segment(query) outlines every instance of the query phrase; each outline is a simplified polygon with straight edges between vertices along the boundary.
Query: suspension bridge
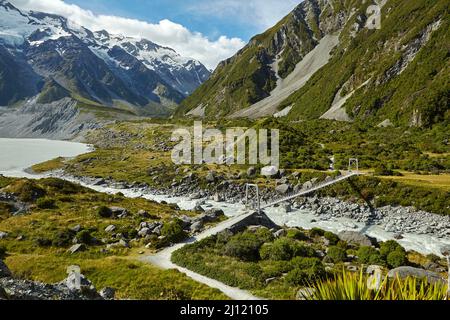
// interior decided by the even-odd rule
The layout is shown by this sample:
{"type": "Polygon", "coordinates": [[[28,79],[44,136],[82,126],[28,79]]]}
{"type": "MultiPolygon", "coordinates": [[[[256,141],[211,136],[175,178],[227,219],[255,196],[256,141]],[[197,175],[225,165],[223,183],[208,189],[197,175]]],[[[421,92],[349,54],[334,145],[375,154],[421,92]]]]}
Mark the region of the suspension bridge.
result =
{"type": "Polygon", "coordinates": [[[359,166],[358,159],[353,158],[349,160],[349,164],[348,171],[343,174],[331,179],[322,182],[318,184],[314,185],[309,188],[300,190],[289,194],[279,198],[266,202],[261,202],[260,197],[260,193],[259,186],[255,184],[246,184],[246,202],[247,206],[253,202],[253,207],[251,208],[259,212],[266,208],[272,207],[277,205],[294,199],[298,197],[304,196],[319,190],[335,184],[340,182],[362,174],[359,171],[359,166]],[[254,199],[250,200],[250,192],[253,188],[256,192],[254,199]],[[357,168],[352,169],[353,165],[357,168]]]}

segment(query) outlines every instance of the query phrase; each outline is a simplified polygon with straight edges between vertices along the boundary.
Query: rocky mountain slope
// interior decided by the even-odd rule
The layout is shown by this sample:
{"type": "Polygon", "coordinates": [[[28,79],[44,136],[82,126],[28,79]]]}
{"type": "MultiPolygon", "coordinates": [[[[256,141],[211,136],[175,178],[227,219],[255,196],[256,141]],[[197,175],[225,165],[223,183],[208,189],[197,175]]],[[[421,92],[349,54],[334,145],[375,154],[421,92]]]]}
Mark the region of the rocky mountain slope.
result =
{"type": "Polygon", "coordinates": [[[129,38],[118,35],[111,35],[105,31],[93,32],[60,16],[38,12],[26,12],[18,9],[5,0],[0,0],[0,106],[20,105],[23,101],[36,98],[39,103],[50,103],[68,97],[89,104],[113,107],[145,115],[156,115],[167,114],[199,85],[209,77],[209,72],[200,62],[182,57],[172,49],[160,46],[146,39],[129,38]]]}
{"type": "Polygon", "coordinates": [[[322,118],[347,121],[360,120],[376,125],[382,122],[396,125],[427,126],[449,118],[448,103],[449,99],[448,82],[450,75],[448,48],[449,38],[449,23],[448,2],[443,0],[419,0],[415,1],[393,0],[374,1],[352,0],[305,0],[275,26],[263,33],[252,38],[248,45],[231,58],[221,63],[210,78],[182,103],[176,114],[214,118],[225,117],[244,117],[255,118],[274,115],[287,117],[293,120],[322,118]],[[373,14],[370,6],[376,4],[380,10],[380,29],[372,28],[373,14]]]}

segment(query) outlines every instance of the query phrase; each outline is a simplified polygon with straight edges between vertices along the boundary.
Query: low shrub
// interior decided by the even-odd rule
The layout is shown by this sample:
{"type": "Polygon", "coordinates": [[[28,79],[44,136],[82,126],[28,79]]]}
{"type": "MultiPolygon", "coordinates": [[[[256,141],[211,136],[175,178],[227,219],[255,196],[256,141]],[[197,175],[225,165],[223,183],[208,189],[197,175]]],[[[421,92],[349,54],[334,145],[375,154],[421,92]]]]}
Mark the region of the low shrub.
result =
{"type": "Polygon", "coordinates": [[[100,217],[105,218],[111,218],[112,214],[112,213],[111,209],[105,206],[100,206],[97,211],[97,213],[100,217]]]}
{"type": "Polygon", "coordinates": [[[345,250],[337,246],[332,246],[328,248],[327,255],[332,262],[335,263],[343,262],[347,259],[347,255],[345,250]]]}
{"type": "Polygon", "coordinates": [[[43,209],[52,209],[56,207],[56,201],[53,199],[45,197],[46,198],[41,198],[37,199],[36,204],[38,208],[43,209]]]}
{"type": "Polygon", "coordinates": [[[361,263],[367,264],[371,264],[384,265],[385,263],[382,257],[378,251],[375,248],[367,246],[363,246],[358,249],[357,253],[358,259],[361,263]]]}
{"type": "Polygon", "coordinates": [[[259,251],[263,243],[257,236],[256,234],[249,232],[245,232],[236,235],[232,237],[224,247],[224,254],[233,257],[237,258],[244,261],[256,261],[260,259],[260,255],[259,251]]]}
{"type": "Polygon", "coordinates": [[[390,268],[395,268],[406,265],[408,261],[407,257],[405,252],[397,249],[397,250],[394,251],[388,254],[387,259],[387,263],[390,268]]]}
{"type": "Polygon", "coordinates": [[[289,229],[286,236],[289,238],[302,241],[305,241],[309,239],[307,235],[303,232],[297,229],[289,229]]]}
{"type": "Polygon", "coordinates": [[[340,240],[338,236],[331,232],[328,232],[328,231],[324,233],[325,240],[326,238],[330,243],[330,245],[336,245],[339,241],[340,240]]]}
{"type": "Polygon", "coordinates": [[[183,230],[183,221],[179,219],[174,219],[174,220],[168,223],[164,224],[161,230],[161,235],[165,237],[165,241],[167,241],[171,243],[175,243],[179,242],[183,240],[187,237],[187,233],[183,230]]]}
{"type": "Polygon", "coordinates": [[[319,228],[315,228],[317,227],[310,229],[310,235],[311,237],[320,236],[324,236],[325,232],[325,231],[319,228]]]}

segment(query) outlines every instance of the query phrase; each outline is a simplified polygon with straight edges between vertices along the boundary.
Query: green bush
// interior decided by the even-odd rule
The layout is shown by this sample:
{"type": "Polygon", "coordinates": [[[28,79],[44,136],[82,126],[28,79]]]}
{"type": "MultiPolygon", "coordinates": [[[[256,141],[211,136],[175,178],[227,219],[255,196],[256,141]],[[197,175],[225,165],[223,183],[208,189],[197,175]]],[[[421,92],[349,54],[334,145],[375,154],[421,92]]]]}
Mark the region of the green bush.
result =
{"type": "Polygon", "coordinates": [[[291,264],[293,268],[286,276],[285,280],[288,284],[296,286],[301,285],[307,285],[317,279],[324,277],[326,274],[325,268],[319,259],[315,258],[295,257],[297,258],[292,259],[291,264]]]}
{"type": "Polygon", "coordinates": [[[305,233],[297,229],[289,229],[286,236],[289,238],[297,240],[304,241],[309,239],[305,233]]]}
{"type": "Polygon", "coordinates": [[[111,209],[105,206],[100,206],[97,211],[98,215],[103,218],[111,218],[112,214],[112,213],[111,209]]]}
{"type": "Polygon", "coordinates": [[[405,252],[405,249],[397,242],[393,240],[389,240],[380,244],[380,249],[379,251],[382,257],[386,259],[389,254],[397,250],[405,252]]]}
{"type": "Polygon", "coordinates": [[[93,238],[89,230],[83,230],[79,232],[78,232],[77,236],[76,236],[79,242],[84,244],[88,245],[92,244],[93,240],[93,238]]]}
{"type": "Polygon", "coordinates": [[[58,232],[54,238],[53,237],[52,245],[56,246],[57,247],[63,247],[67,246],[71,244],[75,234],[76,233],[71,230],[68,229],[63,231],[58,232]]]}
{"type": "Polygon", "coordinates": [[[398,249],[394,251],[389,253],[387,257],[387,263],[390,268],[396,268],[402,266],[404,266],[408,261],[406,255],[407,254],[403,251],[398,249]]]}
{"type": "Polygon", "coordinates": [[[320,236],[324,236],[325,232],[325,231],[319,228],[315,227],[310,230],[310,235],[311,237],[320,236]]]}
{"type": "Polygon", "coordinates": [[[328,248],[327,255],[333,262],[333,263],[337,263],[345,261],[347,258],[346,251],[343,249],[337,246],[332,246],[328,248]]]}
{"type": "Polygon", "coordinates": [[[174,219],[174,220],[168,223],[164,224],[161,230],[161,235],[165,237],[165,241],[167,241],[171,243],[175,243],[179,242],[183,240],[187,237],[187,233],[183,230],[183,222],[179,219],[174,219]]]}
{"type": "Polygon", "coordinates": [[[270,244],[266,244],[261,247],[260,254],[261,258],[266,260],[283,261],[287,261],[291,259],[293,255],[293,251],[291,245],[293,240],[286,238],[280,238],[270,244]]]}
{"type": "Polygon", "coordinates": [[[383,265],[385,264],[383,259],[379,252],[374,248],[372,247],[367,246],[363,246],[358,249],[357,253],[358,259],[361,263],[368,264],[374,264],[383,265]]]}
{"type": "Polygon", "coordinates": [[[245,261],[256,261],[260,259],[259,251],[263,243],[257,236],[256,234],[249,232],[243,232],[245,233],[238,234],[232,237],[229,241],[224,247],[224,254],[233,257],[238,258],[245,261]]]}
{"type": "Polygon", "coordinates": [[[46,198],[41,198],[37,199],[36,204],[38,208],[43,209],[52,209],[56,207],[55,200],[50,198],[44,197],[46,198]]]}
{"type": "Polygon", "coordinates": [[[273,234],[269,229],[265,228],[259,228],[255,233],[255,234],[259,240],[263,243],[271,242],[274,241],[275,238],[273,234]]]}
{"type": "Polygon", "coordinates": [[[339,241],[339,237],[333,233],[328,231],[324,233],[324,237],[329,241],[331,245],[336,245],[339,241]]]}

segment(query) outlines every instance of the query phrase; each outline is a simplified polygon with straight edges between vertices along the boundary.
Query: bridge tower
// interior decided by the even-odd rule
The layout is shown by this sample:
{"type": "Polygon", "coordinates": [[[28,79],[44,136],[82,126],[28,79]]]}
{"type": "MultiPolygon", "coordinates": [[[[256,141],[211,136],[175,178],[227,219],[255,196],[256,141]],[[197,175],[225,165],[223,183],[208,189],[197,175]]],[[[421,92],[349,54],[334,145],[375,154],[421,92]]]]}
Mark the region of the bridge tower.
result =
{"type": "Polygon", "coordinates": [[[259,214],[261,211],[260,195],[259,190],[259,186],[256,184],[246,184],[246,207],[249,209],[256,209],[259,214]],[[251,191],[252,189],[255,190],[255,198],[252,199],[253,204],[253,208],[250,207],[250,203],[251,191]]]}
{"type": "Polygon", "coordinates": [[[358,174],[359,172],[359,160],[356,158],[350,158],[349,160],[348,171],[350,172],[354,172],[358,174]],[[355,170],[351,169],[354,167],[357,169],[355,170]]]}

